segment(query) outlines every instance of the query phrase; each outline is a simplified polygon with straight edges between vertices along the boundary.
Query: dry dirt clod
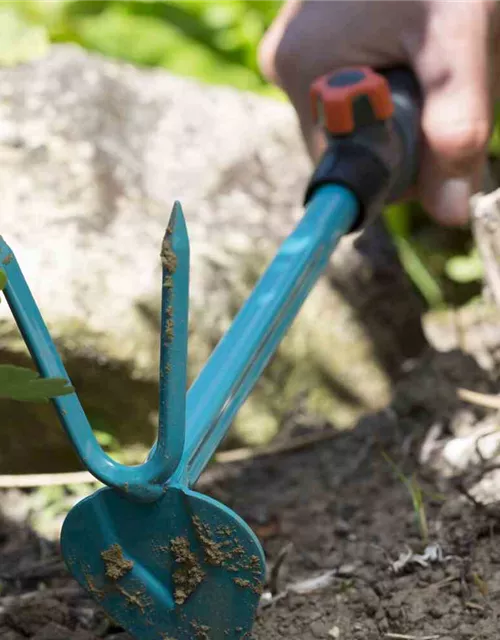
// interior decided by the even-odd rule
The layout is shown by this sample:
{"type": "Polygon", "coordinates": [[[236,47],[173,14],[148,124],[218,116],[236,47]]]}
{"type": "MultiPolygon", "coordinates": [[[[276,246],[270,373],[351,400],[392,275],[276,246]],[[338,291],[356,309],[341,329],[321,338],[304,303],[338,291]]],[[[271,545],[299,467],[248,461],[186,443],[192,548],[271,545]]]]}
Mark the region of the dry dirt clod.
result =
{"type": "Polygon", "coordinates": [[[328,631],[326,624],[320,620],[316,620],[311,624],[310,628],[312,633],[315,638],[326,638],[328,631]]]}
{"type": "Polygon", "coordinates": [[[59,600],[41,597],[29,602],[20,602],[8,608],[5,614],[5,618],[9,626],[14,630],[19,632],[27,637],[34,635],[46,626],[52,623],[63,626],[69,623],[70,616],[68,606],[59,600]]]}
{"type": "Polygon", "coordinates": [[[200,640],[210,640],[210,636],[209,634],[210,630],[210,626],[200,624],[195,619],[191,622],[195,635],[195,637],[200,640]]]}
{"type": "Polygon", "coordinates": [[[116,581],[121,578],[133,568],[133,561],[128,560],[124,557],[122,549],[120,545],[115,543],[105,551],[101,552],[101,556],[104,561],[106,568],[106,575],[111,579],[116,581]]]}
{"type": "Polygon", "coordinates": [[[196,533],[203,546],[206,559],[210,564],[217,566],[221,566],[225,560],[232,557],[230,551],[224,551],[220,542],[214,540],[209,527],[202,522],[199,517],[195,516],[192,520],[196,530],[196,533]]]}
{"type": "Polygon", "coordinates": [[[172,341],[174,337],[174,323],[172,319],[167,319],[166,326],[166,337],[168,342],[172,341]]]}
{"type": "Polygon", "coordinates": [[[177,259],[176,255],[171,246],[169,239],[166,237],[162,245],[162,249],[160,254],[162,262],[165,267],[170,274],[172,274],[175,272],[177,265],[177,259]]]}
{"type": "Polygon", "coordinates": [[[173,575],[173,579],[175,587],[174,594],[174,599],[177,604],[182,605],[196,589],[205,577],[205,573],[202,568],[195,554],[191,551],[188,539],[183,537],[176,537],[171,542],[171,552],[174,554],[175,562],[182,566],[175,571],[173,575]]]}
{"type": "Polygon", "coordinates": [[[129,606],[136,606],[140,610],[142,614],[145,614],[146,608],[148,605],[148,598],[144,595],[143,591],[131,592],[120,586],[117,586],[118,591],[124,596],[129,606]]]}
{"type": "MultiPolygon", "coordinates": [[[[40,630],[33,638],[33,640],[68,640],[68,629],[54,622],[51,622],[40,630]]],[[[71,640],[94,640],[94,635],[82,629],[78,629],[71,633],[71,640]]]]}

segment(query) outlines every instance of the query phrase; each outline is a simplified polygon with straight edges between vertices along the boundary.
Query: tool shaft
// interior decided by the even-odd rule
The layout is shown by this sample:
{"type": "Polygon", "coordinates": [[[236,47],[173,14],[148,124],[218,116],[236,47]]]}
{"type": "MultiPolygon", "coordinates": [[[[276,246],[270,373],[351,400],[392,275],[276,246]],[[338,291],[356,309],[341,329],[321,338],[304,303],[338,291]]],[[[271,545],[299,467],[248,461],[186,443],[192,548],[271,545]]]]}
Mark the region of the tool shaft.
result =
{"type": "Polygon", "coordinates": [[[182,459],[174,480],[190,486],[196,481],[224,437],[235,415],[248,396],[315,283],[327,265],[331,254],[340,238],[351,229],[358,214],[358,202],[348,189],[334,185],[328,185],[318,191],[310,203],[301,221],[286,240],[237,315],[228,331],[219,343],[188,392],[187,407],[186,443],[182,459]]]}

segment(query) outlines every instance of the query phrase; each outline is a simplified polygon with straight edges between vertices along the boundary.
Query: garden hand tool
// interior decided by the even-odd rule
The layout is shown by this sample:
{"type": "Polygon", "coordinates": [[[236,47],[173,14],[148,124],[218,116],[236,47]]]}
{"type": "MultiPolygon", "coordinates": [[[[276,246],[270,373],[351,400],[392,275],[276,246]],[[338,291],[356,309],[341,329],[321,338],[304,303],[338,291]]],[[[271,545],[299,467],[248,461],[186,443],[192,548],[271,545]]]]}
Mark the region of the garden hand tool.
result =
{"type": "MultiPolygon", "coordinates": [[[[419,102],[417,86],[409,71],[393,70],[382,75],[363,67],[329,74],[315,82],[311,90],[313,113],[328,135],[328,146],[307,188],[305,214],[295,230],[287,238],[185,396],[188,310],[189,244],[184,218],[179,203],[174,208],[162,246],[163,271],[159,427],[157,441],[146,462],[133,468],[118,464],[101,450],[75,393],[53,399],[61,420],[84,465],[107,486],[80,502],[69,512],[63,527],[61,543],[66,563],[74,576],[117,622],[139,640],[245,638],[251,631],[265,575],[264,555],[256,536],[238,515],[220,503],[191,489],[226,433],[237,410],[245,400],[327,263],[339,239],[379,211],[385,202],[400,196],[412,184],[417,166],[417,142],[419,126],[419,102]]],[[[7,276],[6,298],[42,376],[69,379],[11,249],[0,241],[0,263],[7,276]]]]}

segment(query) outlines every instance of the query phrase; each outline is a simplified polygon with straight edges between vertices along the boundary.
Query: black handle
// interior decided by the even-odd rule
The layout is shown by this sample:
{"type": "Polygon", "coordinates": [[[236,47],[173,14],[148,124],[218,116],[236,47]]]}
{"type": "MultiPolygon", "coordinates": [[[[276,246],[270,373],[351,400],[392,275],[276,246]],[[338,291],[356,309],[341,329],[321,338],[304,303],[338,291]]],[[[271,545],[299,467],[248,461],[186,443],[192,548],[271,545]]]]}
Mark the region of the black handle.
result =
{"type": "Polygon", "coordinates": [[[420,160],[420,143],[422,96],[418,82],[413,72],[405,67],[399,67],[381,73],[389,82],[394,109],[392,120],[396,135],[402,143],[402,150],[399,158],[394,158],[391,169],[395,173],[394,183],[388,197],[388,201],[396,200],[402,196],[410,187],[414,185],[417,177],[420,160]],[[393,166],[399,162],[399,166],[393,166]]]}

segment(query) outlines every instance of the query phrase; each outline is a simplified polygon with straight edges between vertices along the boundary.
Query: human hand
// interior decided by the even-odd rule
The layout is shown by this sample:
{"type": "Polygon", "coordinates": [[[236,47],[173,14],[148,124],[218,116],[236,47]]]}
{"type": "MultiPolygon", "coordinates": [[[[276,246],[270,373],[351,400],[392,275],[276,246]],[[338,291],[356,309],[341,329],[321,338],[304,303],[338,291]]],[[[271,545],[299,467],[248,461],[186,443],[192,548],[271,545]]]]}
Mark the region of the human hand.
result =
{"type": "Polygon", "coordinates": [[[500,4],[494,0],[470,0],[466,2],[443,0],[402,0],[390,2],[377,0],[287,1],[262,41],[259,53],[260,66],[265,76],[284,90],[295,107],[309,151],[314,159],[318,159],[324,146],[324,135],[315,129],[310,112],[309,85],[319,76],[346,66],[367,65],[377,68],[406,64],[413,69],[420,83],[424,98],[422,121],[423,150],[416,194],[424,207],[439,223],[452,226],[466,223],[469,213],[469,198],[480,187],[492,123],[492,103],[500,94],[500,4]]]}

